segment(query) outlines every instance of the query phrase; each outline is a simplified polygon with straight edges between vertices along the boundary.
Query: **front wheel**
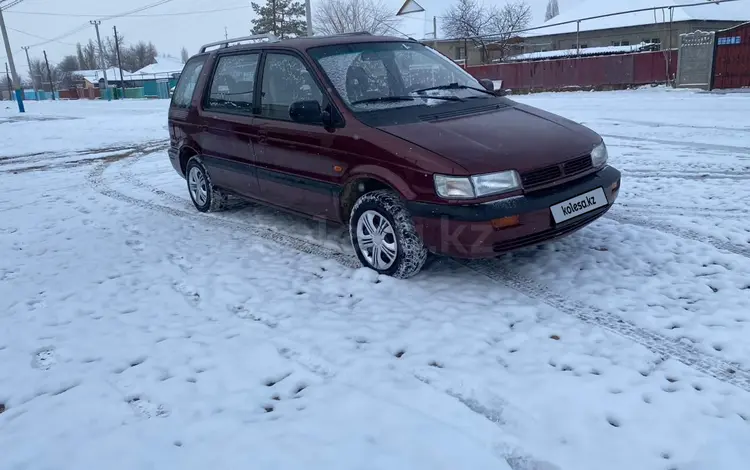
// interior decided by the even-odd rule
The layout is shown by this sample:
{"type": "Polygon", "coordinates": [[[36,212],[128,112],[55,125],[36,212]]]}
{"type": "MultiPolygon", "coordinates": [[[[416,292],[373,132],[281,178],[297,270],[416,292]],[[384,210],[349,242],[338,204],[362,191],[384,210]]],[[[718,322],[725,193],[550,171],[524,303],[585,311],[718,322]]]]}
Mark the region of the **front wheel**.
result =
{"type": "Polygon", "coordinates": [[[351,214],[349,227],[352,244],[359,259],[362,264],[380,273],[403,279],[411,277],[418,273],[426,262],[428,252],[415,228],[412,218],[399,196],[390,190],[380,190],[365,194],[357,200],[351,214]]]}

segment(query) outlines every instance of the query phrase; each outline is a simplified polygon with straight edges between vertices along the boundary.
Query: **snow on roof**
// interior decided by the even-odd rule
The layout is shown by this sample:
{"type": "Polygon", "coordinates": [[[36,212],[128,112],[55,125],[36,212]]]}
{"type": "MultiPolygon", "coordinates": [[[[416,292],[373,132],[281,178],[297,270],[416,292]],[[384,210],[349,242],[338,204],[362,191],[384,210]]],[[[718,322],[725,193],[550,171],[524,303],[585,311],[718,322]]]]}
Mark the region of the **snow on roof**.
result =
{"type": "MultiPolygon", "coordinates": [[[[553,25],[569,21],[574,21],[584,18],[646,8],[663,7],[659,9],[582,21],[580,25],[580,31],[589,31],[637,26],[649,24],[670,22],[670,12],[669,7],[674,7],[672,21],[679,22],[697,20],[732,21],[742,22],[750,20],[750,0],[716,3],[707,0],[705,5],[686,7],[675,6],[691,2],[687,0],[631,0],[619,2],[608,0],[586,0],[581,4],[546,22],[542,25],[553,25]]],[[[565,24],[527,32],[526,36],[539,36],[570,33],[576,33],[576,23],[565,24]]]]}
{"type": "MultiPolygon", "coordinates": [[[[84,78],[88,81],[92,83],[96,83],[100,80],[104,78],[103,70],[79,70],[77,71],[73,71],[71,74],[75,76],[80,76],[84,78]]],[[[116,67],[112,67],[106,70],[108,81],[120,81],[120,69],[116,67]]],[[[126,80],[131,73],[123,70],[123,74],[126,80]]]]}
{"type": "Polygon", "coordinates": [[[580,53],[575,49],[560,50],[526,53],[508,57],[504,60],[507,62],[538,60],[569,57],[602,55],[613,54],[639,52],[652,49],[657,45],[647,43],[641,43],[636,45],[626,46],[611,46],[586,48],[580,49],[580,53]]]}
{"type": "Polygon", "coordinates": [[[147,66],[133,73],[134,76],[145,74],[148,75],[168,75],[176,73],[180,73],[183,69],[184,65],[179,59],[168,57],[158,57],[156,63],[147,66]]]}

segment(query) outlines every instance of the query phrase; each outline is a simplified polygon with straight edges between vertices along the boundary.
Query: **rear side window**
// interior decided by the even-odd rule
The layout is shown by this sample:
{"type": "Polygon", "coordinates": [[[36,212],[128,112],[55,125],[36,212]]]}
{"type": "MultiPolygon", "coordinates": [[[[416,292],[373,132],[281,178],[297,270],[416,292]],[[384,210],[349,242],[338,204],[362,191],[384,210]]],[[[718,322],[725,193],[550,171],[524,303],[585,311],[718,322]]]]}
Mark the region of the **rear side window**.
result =
{"type": "Polygon", "coordinates": [[[205,56],[201,57],[197,57],[188,61],[183,70],[175,90],[172,102],[172,107],[187,108],[190,106],[197,82],[200,76],[205,60],[205,56]]]}
{"type": "Polygon", "coordinates": [[[259,62],[259,53],[225,56],[220,58],[211,82],[210,91],[205,104],[205,108],[219,111],[244,112],[251,113],[253,106],[253,97],[255,85],[256,70],[259,62]]]}

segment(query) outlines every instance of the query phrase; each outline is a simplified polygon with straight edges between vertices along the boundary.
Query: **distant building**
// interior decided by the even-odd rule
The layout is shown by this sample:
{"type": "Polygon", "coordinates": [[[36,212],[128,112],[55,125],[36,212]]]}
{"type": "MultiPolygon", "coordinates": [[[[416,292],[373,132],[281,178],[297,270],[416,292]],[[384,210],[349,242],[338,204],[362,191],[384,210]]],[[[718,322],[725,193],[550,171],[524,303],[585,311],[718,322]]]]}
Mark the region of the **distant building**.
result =
{"type": "MultiPolygon", "coordinates": [[[[103,70],[79,70],[71,72],[71,75],[75,85],[80,88],[103,88],[104,78],[103,70]]],[[[119,68],[115,67],[107,68],[107,80],[110,86],[120,86],[121,80],[121,73],[119,68]]],[[[122,73],[127,82],[130,72],[129,72],[123,70],[122,73]]]]}
{"type": "MultiPolygon", "coordinates": [[[[696,31],[716,31],[726,29],[750,21],[750,0],[715,4],[706,0],[707,6],[676,7],[685,0],[587,0],[579,5],[539,25],[548,27],[522,33],[513,39],[510,46],[501,47],[497,44],[488,44],[488,54],[483,54],[480,47],[470,40],[456,39],[422,40],[424,44],[434,47],[443,54],[460,64],[477,65],[494,62],[529,53],[553,51],[566,51],[593,48],[618,48],[648,44],[650,49],[678,48],[680,34],[696,31]],[[598,18],[580,22],[580,31],[577,35],[577,19],[648,8],[648,11],[598,18]],[[548,26],[567,22],[572,23],[556,26],[548,26]],[[654,6],[667,7],[654,10],[654,6]]],[[[617,49],[606,49],[607,53],[612,53],[617,49]]]]}
{"type": "Polygon", "coordinates": [[[633,46],[641,43],[656,44],[661,48],[678,48],[680,34],[692,32],[697,30],[708,31],[723,30],[750,21],[750,2],[746,1],[714,4],[706,0],[706,5],[689,7],[676,7],[684,0],[607,0],[587,0],[576,7],[565,11],[542,25],[552,25],[573,21],[564,25],[554,26],[524,33],[524,52],[539,52],[583,48],[633,46]],[[634,13],[599,18],[580,22],[580,33],[576,35],[577,27],[576,21],[582,18],[606,15],[618,12],[650,8],[655,6],[672,8],[662,8],[634,13]]]}
{"type": "Polygon", "coordinates": [[[143,96],[149,98],[169,98],[171,89],[175,86],[184,65],[179,59],[168,57],[158,57],[156,63],[147,66],[131,74],[129,79],[135,86],[143,88],[143,96]]]}

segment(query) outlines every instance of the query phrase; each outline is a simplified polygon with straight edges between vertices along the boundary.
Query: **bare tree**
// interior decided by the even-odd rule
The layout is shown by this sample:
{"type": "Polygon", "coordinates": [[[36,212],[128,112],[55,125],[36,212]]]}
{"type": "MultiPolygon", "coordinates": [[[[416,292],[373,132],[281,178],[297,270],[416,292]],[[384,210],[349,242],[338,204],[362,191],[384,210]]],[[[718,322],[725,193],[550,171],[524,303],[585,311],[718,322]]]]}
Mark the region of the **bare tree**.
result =
{"type": "Polygon", "coordinates": [[[400,21],[392,12],[389,6],[382,0],[322,0],[315,12],[315,26],[316,32],[329,35],[363,31],[376,35],[382,35],[393,31],[400,21]]]}
{"type": "Polygon", "coordinates": [[[549,0],[546,11],[545,16],[545,21],[548,21],[553,18],[559,15],[559,7],[558,0],[549,0]]]}
{"type": "Polygon", "coordinates": [[[153,43],[140,41],[138,43],[125,48],[121,48],[121,58],[123,69],[134,72],[156,62],[156,57],[159,55],[153,43]]]}
{"type": "Polygon", "coordinates": [[[188,61],[190,56],[188,51],[184,46],[181,50],[181,59],[183,64],[187,62],[188,61]]]}
{"type": "Polygon", "coordinates": [[[118,38],[118,41],[115,41],[114,37],[108,36],[102,39],[105,59],[107,66],[118,66],[117,53],[117,42],[122,50],[124,42],[124,38],[121,34],[118,38]]]}
{"type": "Polygon", "coordinates": [[[79,70],[92,70],[99,69],[100,65],[97,60],[97,50],[99,50],[91,38],[85,46],[80,43],[77,44],[77,57],[79,65],[82,68],[79,70]]]}
{"type": "Polygon", "coordinates": [[[63,73],[68,72],[72,72],[77,70],[81,70],[75,55],[66,55],[57,65],[58,70],[63,73]]]}
{"type": "Polygon", "coordinates": [[[500,51],[500,56],[504,57],[508,50],[515,31],[527,27],[531,21],[531,7],[523,0],[515,0],[501,7],[484,5],[480,0],[459,0],[447,10],[443,18],[443,30],[450,37],[465,40],[468,55],[468,44],[480,49],[482,62],[486,63],[489,59],[488,44],[493,44],[494,48],[500,51]]]}

